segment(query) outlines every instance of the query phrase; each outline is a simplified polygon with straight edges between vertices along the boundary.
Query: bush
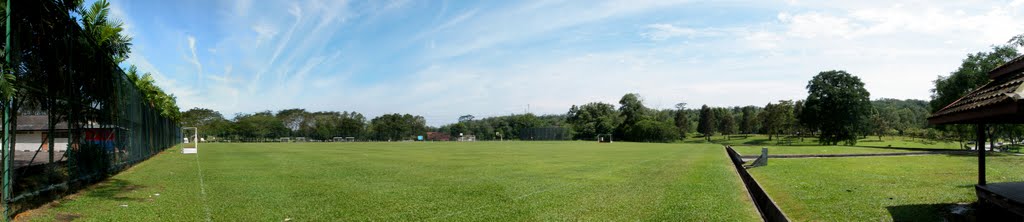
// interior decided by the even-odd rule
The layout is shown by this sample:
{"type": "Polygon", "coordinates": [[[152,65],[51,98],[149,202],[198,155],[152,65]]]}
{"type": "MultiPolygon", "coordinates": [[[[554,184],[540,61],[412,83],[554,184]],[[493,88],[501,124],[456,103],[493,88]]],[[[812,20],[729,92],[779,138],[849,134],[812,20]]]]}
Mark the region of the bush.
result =
{"type": "Polygon", "coordinates": [[[678,129],[670,124],[663,122],[648,120],[639,121],[635,126],[625,128],[626,138],[623,138],[628,141],[643,142],[671,142],[677,139],[678,135],[677,133],[678,129]]]}

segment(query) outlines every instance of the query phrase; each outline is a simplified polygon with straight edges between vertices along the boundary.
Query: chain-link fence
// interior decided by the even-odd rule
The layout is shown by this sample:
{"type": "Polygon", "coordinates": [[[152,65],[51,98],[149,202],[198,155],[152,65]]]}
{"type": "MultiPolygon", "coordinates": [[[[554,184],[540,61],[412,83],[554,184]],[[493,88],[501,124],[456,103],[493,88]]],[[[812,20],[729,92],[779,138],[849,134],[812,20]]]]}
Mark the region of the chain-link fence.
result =
{"type": "Polygon", "coordinates": [[[119,66],[119,59],[108,41],[98,40],[104,30],[92,30],[77,22],[72,1],[7,1],[4,8],[4,46],[3,71],[11,76],[0,82],[0,93],[9,88],[13,93],[0,98],[3,121],[2,135],[3,185],[2,197],[6,219],[16,213],[63,196],[77,189],[101,180],[127,167],[146,159],[178,142],[181,138],[178,123],[160,112],[152,101],[119,66]]]}
{"type": "Polygon", "coordinates": [[[519,140],[571,140],[571,135],[567,128],[559,127],[540,127],[538,128],[528,128],[520,130],[519,140]]]}

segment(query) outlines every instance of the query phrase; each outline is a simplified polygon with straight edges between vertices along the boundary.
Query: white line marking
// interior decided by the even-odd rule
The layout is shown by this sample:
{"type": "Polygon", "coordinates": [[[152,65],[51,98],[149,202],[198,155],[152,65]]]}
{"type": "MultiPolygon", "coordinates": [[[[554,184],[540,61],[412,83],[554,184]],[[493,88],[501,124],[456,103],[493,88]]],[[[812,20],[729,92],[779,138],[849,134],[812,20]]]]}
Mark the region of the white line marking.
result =
{"type": "Polygon", "coordinates": [[[213,220],[211,220],[211,215],[207,200],[205,189],[205,184],[203,178],[202,171],[199,159],[199,156],[198,151],[196,154],[195,152],[198,173],[200,182],[201,193],[201,197],[205,211],[205,221],[209,222],[213,220]]]}

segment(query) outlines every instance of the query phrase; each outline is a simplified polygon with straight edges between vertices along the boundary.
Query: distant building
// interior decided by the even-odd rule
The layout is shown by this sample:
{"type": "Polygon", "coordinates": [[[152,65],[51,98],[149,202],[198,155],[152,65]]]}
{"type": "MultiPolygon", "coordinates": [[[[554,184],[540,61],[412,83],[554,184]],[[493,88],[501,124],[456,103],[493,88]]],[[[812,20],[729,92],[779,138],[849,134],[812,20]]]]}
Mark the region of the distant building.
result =
{"type": "MultiPolygon", "coordinates": [[[[50,132],[49,128],[49,118],[45,115],[25,115],[17,117],[15,151],[49,151],[48,137],[50,132]]],[[[84,134],[84,139],[86,143],[97,144],[108,149],[112,149],[114,144],[115,134],[113,128],[101,128],[93,126],[86,126],[77,131],[84,134]]],[[[62,152],[67,150],[69,141],[69,128],[67,122],[58,122],[53,127],[54,150],[62,152]]]]}
{"type": "MultiPolygon", "coordinates": [[[[49,120],[47,115],[26,115],[26,116],[17,116],[16,137],[15,151],[34,151],[39,150],[44,151],[48,151],[48,134],[49,120]]],[[[68,126],[66,122],[58,122],[54,127],[53,133],[54,139],[54,149],[57,151],[66,151],[68,142],[68,126]]]]}

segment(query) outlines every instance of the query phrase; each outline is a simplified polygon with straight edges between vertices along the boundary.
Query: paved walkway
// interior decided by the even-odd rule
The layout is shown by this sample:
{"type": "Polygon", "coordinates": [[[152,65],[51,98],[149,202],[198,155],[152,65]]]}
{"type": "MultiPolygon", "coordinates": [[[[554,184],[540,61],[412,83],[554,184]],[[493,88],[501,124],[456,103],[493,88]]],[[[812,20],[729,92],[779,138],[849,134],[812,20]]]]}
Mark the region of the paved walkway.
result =
{"type": "MultiPolygon", "coordinates": [[[[945,151],[927,151],[913,152],[891,153],[873,153],[851,154],[791,154],[775,155],[769,154],[768,158],[819,158],[842,157],[856,157],[879,156],[897,156],[920,155],[952,154],[953,155],[970,155],[974,153],[973,151],[959,150],[949,150],[945,151]]],[[[758,158],[760,155],[745,155],[741,157],[745,160],[752,160],[758,158]]]]}

